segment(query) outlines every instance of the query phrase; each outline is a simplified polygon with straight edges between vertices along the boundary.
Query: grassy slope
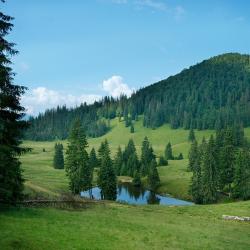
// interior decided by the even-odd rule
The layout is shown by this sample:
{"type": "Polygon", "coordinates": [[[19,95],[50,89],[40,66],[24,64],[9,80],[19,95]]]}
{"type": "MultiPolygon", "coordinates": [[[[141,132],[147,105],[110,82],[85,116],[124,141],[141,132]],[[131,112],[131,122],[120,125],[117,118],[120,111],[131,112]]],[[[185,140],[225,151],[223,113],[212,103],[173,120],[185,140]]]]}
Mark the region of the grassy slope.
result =
{"type": "Polygon", "coordinates": [[[55,209],[33,209],[29,208],[13,209],[6,211],[0,211],[0,243],[1,249],[47,249],[135,249],[250,249],[250,223],[246,222],[226,221],[222,220],[221,215],[226,214],[244,216],[249,216],[250,206],[250,201],[227,204],[202,206],[180,207],[148,206],[130,206],[110,203],[105,205],[96,205],[85,210],[71,211],[55,209]]]}
{"type": "MultiPolygon", "coordinates": [[[[135,133],[131,134],[128,128],[124,127],[124,122],[120,122],[116,119],[111,121],[112,130],[104,136],[99,138],[89,139],[89,150],[93,147],[98,148],[100,144],[105,138],[109,141],[112,155],[114,155],[119,145],[124,148],[130,138],[133,138],[134,142],[135,142],[138,154],[140,154],[140,148],[144,137],[147,136],[152,144],[156,154],[158,157],[163,154],[166,144],[170,141],[173,146],[173,153],[177,156],[181,151],[184,155],[185,159],[181,161],[170,161],[168,167],[159,167],[159,172],[161,180],[161,185],[158,191],[162,193],[168,193],[184,199],[191,199],[187,192],[191,174],[186,171],[187,163],[187,157],[190,145],[187,140],[189,131],[183,129],[171,130],[168,124],[154,130],[142,126],[142,119],[135,123],[135,133]]],[[[52,164],[54,149],[54,142],[36,142],[26,141],[24,145],[33,148],[33,152],[23,156],[22,160],[27,190],[49,195],[54,195],[60,192],[67,192],[67,179],[63,170],[57,170],[53,169],[52,164]],[[44,147],[47,152],[41,152],[44,147]]],[[[204,135],[207,139],[214,131],[207,130],[205,131],[195,131],[197,139],[200,141],[204,135]]],[[[250,140],[250,128],[246,128],[246,135],[250,140]]],[[[66,141],[64,141],[64,145],[66,148],[66,141]]]]}

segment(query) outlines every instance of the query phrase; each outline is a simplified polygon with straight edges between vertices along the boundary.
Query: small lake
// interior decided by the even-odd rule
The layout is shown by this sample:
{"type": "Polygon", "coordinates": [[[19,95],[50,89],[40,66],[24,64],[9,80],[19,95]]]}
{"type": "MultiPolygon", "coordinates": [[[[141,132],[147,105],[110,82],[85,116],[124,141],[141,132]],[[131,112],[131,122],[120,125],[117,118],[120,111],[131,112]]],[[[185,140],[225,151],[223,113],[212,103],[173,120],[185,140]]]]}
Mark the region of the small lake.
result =
{"type": "MultiPolygon", "coordinates": [[[[117,189],[117,197],[116,201],[123,202],[125,202],[129,204],[134,204],[138,205],[149,204],[170,205],[179,205],[177,206],[186,205],[192,205],[193,203],[178,199],[173,198],[169,196],[162,196],[155,193],[151,191],[147,190],[142,187],[136,187],[130,183],[119,183],[117,189]]],[[[99,187],[96,187],[92,188],[92,195],[94,199],[99,200],[101,199],[101,193],[99,187]]],[[[81,196],[84,197],[90,198],[89,193],[89,191],[83,191],[85,192],[81,192],[81,196]]]]}

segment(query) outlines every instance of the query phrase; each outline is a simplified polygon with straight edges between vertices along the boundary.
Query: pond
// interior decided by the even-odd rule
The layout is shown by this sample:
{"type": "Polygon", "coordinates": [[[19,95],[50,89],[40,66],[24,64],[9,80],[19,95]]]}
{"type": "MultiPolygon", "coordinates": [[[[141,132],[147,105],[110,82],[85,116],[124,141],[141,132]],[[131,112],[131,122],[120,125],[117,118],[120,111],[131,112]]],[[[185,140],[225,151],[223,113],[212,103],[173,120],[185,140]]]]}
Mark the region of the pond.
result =
{"type": "MultiPolygon", "coordinates": [[[[147,190],[142,187],[136,187],[130,183],[119,183],[117,189],[117,197],[116,201],[139,205],[148,204],[172,205],[192,205],[193,203],[178,199],[170,197],[171,196],[162,196],[155,193],[151,191],[147,190]]],[[[92,188],[92,194],[93,198],[99,200],[101,199],[101,195],[99,187],[96,187],[92,188]]],[[[89,193],[89,191],[83,191],[85,192],[81,192],[81,196],[84,197],[90,198],[89,193]]]]}

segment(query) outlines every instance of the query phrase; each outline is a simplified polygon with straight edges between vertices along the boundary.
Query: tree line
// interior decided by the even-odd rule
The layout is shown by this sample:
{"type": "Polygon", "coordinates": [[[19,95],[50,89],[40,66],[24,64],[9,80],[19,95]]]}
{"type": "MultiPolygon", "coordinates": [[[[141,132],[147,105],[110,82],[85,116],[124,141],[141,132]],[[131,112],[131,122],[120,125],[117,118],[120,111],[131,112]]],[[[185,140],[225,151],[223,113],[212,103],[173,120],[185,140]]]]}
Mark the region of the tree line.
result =
{"type": "Polygon", "coordinates": [[[193,172],[190,188],[190,192],[195,203],[202,204],[213,203],[217,202],[220,196],[221,195],[225,194],[232,198],[245,200],[250,198],[250,158],[249,145],[244,135],[244,130],[237,126],[218,130],[217,129],[216,136],[211,136],[208,141],[203,138],[202,142],[199,145],[196,140],[193,140],[189,154],[189,161],[188,170],[193,172]]]}

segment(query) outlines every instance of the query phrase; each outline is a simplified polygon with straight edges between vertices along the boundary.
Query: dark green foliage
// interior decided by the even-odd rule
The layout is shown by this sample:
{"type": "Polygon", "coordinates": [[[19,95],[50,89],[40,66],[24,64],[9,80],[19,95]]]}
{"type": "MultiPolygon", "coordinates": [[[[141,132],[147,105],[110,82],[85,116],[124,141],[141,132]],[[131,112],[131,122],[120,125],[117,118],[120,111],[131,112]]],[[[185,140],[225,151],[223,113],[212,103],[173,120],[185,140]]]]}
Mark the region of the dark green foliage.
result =
{"type": "Polygon", "coordinates": [[[20,147],[20,138],[22,137],[23,129],[27,127],[27,123],[22,120],[24,113],[24,109],[20,104],[20,98],[24,93],[25,87],[12,84],[14,75],[10,67],[11,61],[11,56],[12,56],[18,53],[14,48],[14,44],[8,42],[5,38],[14,26],[11,22],[13,18],[0,12],[0,202],[11,203],[16,203],[17,201],[22,199],[23,184],[23,180],[21,172],[21,164],[18,157],[27,150],[20,147]]]}
{"type": "Polygon", "coordinates": [[[132,182],[134,186],[141,186],[141,180],[140,173],[137,171],[136,171],[132,182]]]}
{"type": "Polygon", "coordinates": [[[195,140],[196,140],[194,130],[191,128],[189,133],[188,140],[192,142],[195,140]]]}
{"type": "Polygon", "coordinates": [[[141,170],[142,176],[145,176],[149,174],[150,164],[153,159],[155,159],[155,155],[154,155],[152,147],[151,147],[147,137],[145,137],[142,143],[141,152],[141,170]]]}
{"type": "Polygon", "coordinates": [[[168,161],[162,156],[159,157],[158,165],[161,166],[167,166],[168,165],[168,161]]]}
{"type": "Polygon", "coordinates": [[[79,108],[69,109],[65,107],[59,107],[56,109],[47,111],[42,115],[31,119],[32,125],[25,138],[37,140],[45,140],[62,139],[67,138],[70,125],[72,120],[79,117],[88,135],[94,137],[102,135],[108,131],[109,127],[103,119],[111,119],[115,117],[123,117],[127,128],[131,125],[131,120],[138,119],[138,115],[143,115],[143,122],[144,126],[154,128],[158,127],[165,123],[170,123],[172,128],[184,127],[186,129],[220,129],[237,124],[242,124],[241,126],[245,127],[250,125],[250,84],[249,55],[242,55],[235,53],[228,53],[204,61],[196,65],[184,70],[180,73],[165,80],[141,89],[132,95],[129,99],[125,96],[121,96],[118,100],[108,97],[91,105],[82,104],[79,108]]]}
{"type": "Polygon", "coordinates": [[[103,142],[104,148],[103,153],[101,157],[101,165],[98,177],[98,186],[99,186],[101,190],[102,198],[108,200],[116,200],[117,192],[117,181],[115,171],[113,167],[112,161],[110,157],[110,153],[109,146],[107,140],[105,140],[104,144],[103,142]]]}
{"type": "Polygon", "coordinates": [[[134,133],[135,132],[133,123],[131,123],[130,130],[131,133],[134,133]]]}
{"type": "Polygon", "coordinates": [[[172,147],[170,142],[169,142],[166,147],[165,150],[165,158],[168,160],[173,160],[174,158],[172,151],[172,147]]]}
{"type": "Polygon", "coordinates": [[[204,204],[213,203],[217,201],[217,181],[218,177],[217,162],[217,158],[216,156],[217,154],[215,146],[215,142],[213,136],[211,136],[209,141],[205,148],[204,152],[202,157],[203,157],[201,164],[202,172],[202,182],[203,202],[204,204]]]}
{"type": "Polygon", "coordinates": [[[175,159],[180,160],[184,159],[183,154],[181,152],[177,157],[177,158],[175,159]]]}
{"type": "Polygon", "coordinates": [[[93,169],[97,167],[99,167],[99,162],[97,158],[96,153],[94,148],[92,148],[89,155],[89,164],[91,169],[93,169]]]}
{"type": "Polygon", "coordinates": [[[139,171],[139,163],[137,155],[136,150],[134,143],[132,139],[130,139],[127,146],[125,148],[123,155],[123,161],[126,167],[126,168],[125,172],[123,169],[123,175],[127,175],[133,177],[135,172],[138,171],[139,171]]]}
{"type": "Polygon", "coordinates": [[[246,199],[250,199],[250,162],[249,149],[246,145],[246,140],[241,132],[236,130],[241,128],[239,126],[229,127],[225,129],[217,130],[215,141],[212,135],[208,143],[204,139],[199,147],[196,141],[193,141],[189,154],[189,165],[188,170],[192,171],[193,173],[192,179],[190,187],[190,192],[195,202],[201,204],[213,203],[217,201],[219,192],[228,193],[230,198],[232,193],[234,198],[246,199]]]}
{"type": "Polygon", "coordinates": [[[126,167],[124,162],[124,168],[122,171],[123,161],[123,156],[122,151],[120,146],[119,145],[114,161],[114,168],[116,172],[116,175],[123,175],[126,171],[126,167]]]}
{"type": "Polygon", "coordinates": [[[88,154],[86,150],[88,146],[86,136],[79,120],[74,122],[74,123],[70,133],[68,146],[66,152],[66,165],[65,167],[67,175],[69,178],[69,188],[73,194],[79,194],[81,191],[88,190],[92,187],[93,169],[90,168],[88,154]]]}
{"type": "Polygon", "coordinates": [[[236,198],[241,198],[245,200],[250,199],[250,156],[249,151],[245,150],[240,150],[238,154],[237,155],[235,163],[235,171],[233,183],[233,197],[236,198]]]}
{"type": "Polygon", "coordinates": [[[46,152],[45,148],[43,148],[42,151],[45,152],[46,152]]]}
{"type": "Polygon", "coordinates": [[[157,164],[155,159],[152,159],[151,163],[150,164],[148,179],[148,183],[151,190],[156,190],[156,189],[159,185],[160,184],[160,180],[157,168],[157,164]]]}
{"type": "Polygon", "coordinates": [[[64,167],[64,162],[63,149],[63,145],[60,143],[56,143],[54,148],[55,150],[54,158],[53,163],[54,168],[57,169],[63,169],[64,167]]]}
{"type": "Polygon", "coordinates": [[[198,144],[196,140],[195,139],[191,145],[191,147],[189,153],[189,158],[188,171],[193,171],[198,157],[198,144]]]}

